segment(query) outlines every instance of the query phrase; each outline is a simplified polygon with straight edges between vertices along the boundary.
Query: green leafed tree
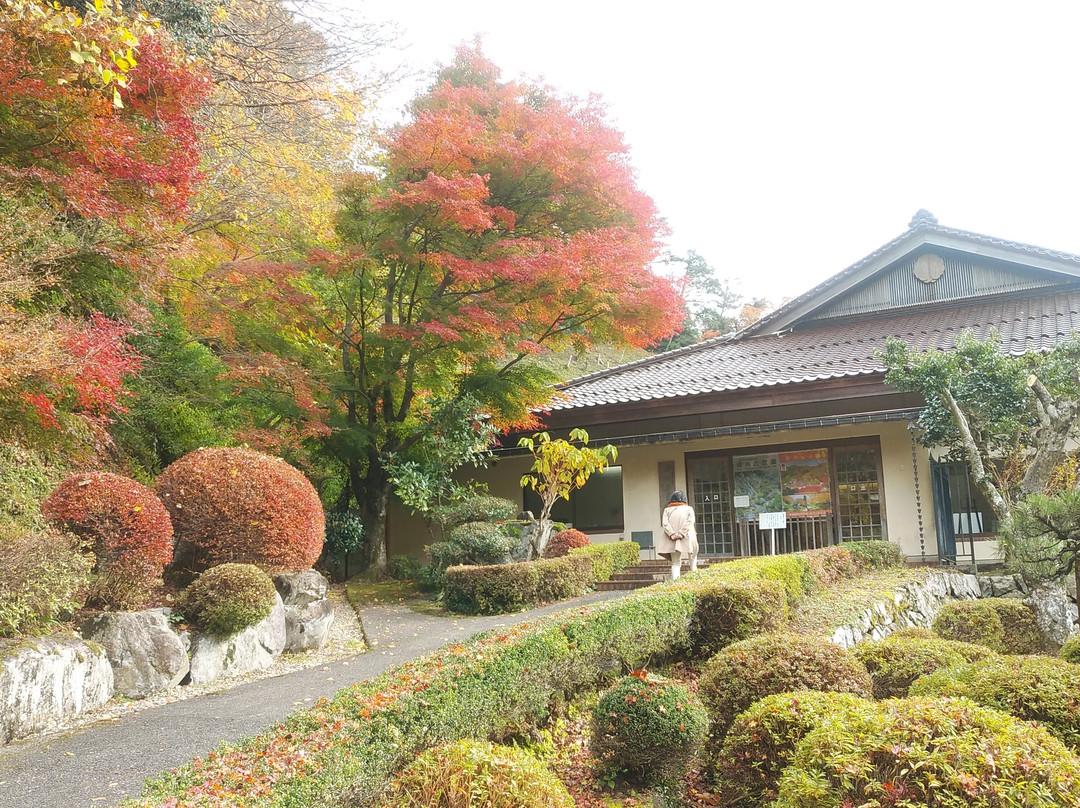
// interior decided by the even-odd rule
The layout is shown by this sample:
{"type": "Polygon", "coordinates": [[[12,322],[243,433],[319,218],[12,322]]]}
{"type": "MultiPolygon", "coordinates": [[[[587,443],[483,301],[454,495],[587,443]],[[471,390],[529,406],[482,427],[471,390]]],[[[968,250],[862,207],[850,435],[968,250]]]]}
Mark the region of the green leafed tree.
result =
{"type": "Polygon", "coordinates": [[[1080,499],[1074,465],[1071,474],[1068,448],[1080,431],[1080,340],[1074,338],[1047,351],[1012,354],[1003,350],[996,336],[981,342],[968,333],[961,336],[954,351],[916,351],[897,338],[888,342],[883,356],[888,372],[885,380],[900,390],[920,393],[927,403],[919,418],[922,444],[947,448],[952,456],[968,461],[974,480],[1001,521],[1000,538],[1010,566],[1034,577],[1059,577],[1072,570],[1080,577],[1080,499]]]}
{"type": "Polygon", "coordinates": [[[519,439],[519,446],[528,450],[533,456],[533,463],[529,473],[520,478],[522,488],[531,488],[539,495],[542,505],[538,520],[538,528],[532,536],[528,559],[540,558],[552,532],[551,512],[558,499],[569,500],[570,494],[584,486],[593,473],[602,471],[617,458],[617,449],[611,444],[596,449],[588,446],[589,437],[584,429],[575,429],[570,432],[570,441],[560,439],[552,440],[548,432],[542,432],[519,439]]]}
{"type": "Polygon", "coordinates": [[[919,392],[927,403],[918,420],[923,445],[943,447],[970,464],[974,479],[1001,520],[1009,517],[1014,502],[1028,494],[1044,492],[1056,468],[1065,460],[1069,438],[1076,435],[1080,410],[1080,341],[1073,339],[1044,352],[1029,352],[1019,355],[1004,351],[997,336],[982,341],[965,332],[951,351],[916,351],[899,339],[889,339],[882,357],[887,368],[886,382],[904,392],[919,392]]]}
{"type": "Polygon", "coordinates": [[[733,290],[730,283],[720,277],[716,269],[701,255],[694,250],[689,250],[685,256],[667,255],[662,262],[668,265],[681,265],[683,270],[678,282],[682,288],[684,307],[680,331],[650,348],[656,352],[662,352],[694,344],[705,339],[730,333],[740,326],[738,312],[743,303],[741,296],[733,290]]]}

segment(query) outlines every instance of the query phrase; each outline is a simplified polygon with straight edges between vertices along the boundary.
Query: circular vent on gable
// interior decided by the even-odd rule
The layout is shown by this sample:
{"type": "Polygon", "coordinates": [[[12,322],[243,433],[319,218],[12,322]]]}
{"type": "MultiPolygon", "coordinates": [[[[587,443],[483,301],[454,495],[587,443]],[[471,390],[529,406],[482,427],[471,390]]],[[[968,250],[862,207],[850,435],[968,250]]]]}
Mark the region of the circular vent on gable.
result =
{"type": "Polygon", "coordinates": [[[915,261],[913,269],[913,273],[918,280],[924,283],[930,284],[939,279],[944,272],[945,268],[944,262],[941,256],[932,253],[928,253],[919,256],[915,261]]]}

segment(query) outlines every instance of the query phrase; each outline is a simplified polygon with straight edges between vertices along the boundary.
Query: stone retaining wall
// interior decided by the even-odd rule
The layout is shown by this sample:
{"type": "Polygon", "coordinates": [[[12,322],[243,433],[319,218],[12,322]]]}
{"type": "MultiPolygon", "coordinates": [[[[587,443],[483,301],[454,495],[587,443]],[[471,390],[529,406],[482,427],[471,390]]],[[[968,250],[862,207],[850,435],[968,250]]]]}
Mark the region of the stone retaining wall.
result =
{"type": "Polygon", "coordinates": [[[878,640],[897,630],[910,627],[930,628],[945,602],[952,600],[970,600],[986,597],[1009,597],[1021,599],[1034,610],[1040,629],[1046,638],[1059,645],[1077,633],[1076,621],[1077,609],[1061,586],[1045,585],[1032,589],[1018,576],[978,576],[956,572],[933,571],[923,581],[913,581],[899,586],[892,598],[875,604],[832,635],[832,642],[846,648],[865,640],[878,640]]]}

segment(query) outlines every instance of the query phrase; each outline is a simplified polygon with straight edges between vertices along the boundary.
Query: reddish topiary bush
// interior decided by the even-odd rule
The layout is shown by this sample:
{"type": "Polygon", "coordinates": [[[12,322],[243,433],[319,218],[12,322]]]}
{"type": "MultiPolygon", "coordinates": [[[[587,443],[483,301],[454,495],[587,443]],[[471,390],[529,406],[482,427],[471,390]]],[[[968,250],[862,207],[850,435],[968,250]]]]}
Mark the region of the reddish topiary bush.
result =
{"type": "Polygon", "coordinates": [[[306,477],[287,462],[252,450],[229,448],[213,448],[194,451],[169,465],[156,481],[157,492],[171,515],[177,540],[174,569],[197,572],[226,562],[251,563],[269,572],[308,570],[319,557],[324,539],[325,519],[319,497],[306,477]]]}
{"type": "Polygon", "coordinates": [[[589,537],[581,531],[570,528],[555,533],[550,539],[543,552],[543,558],[554,558],[566,556],[571,549],[588,546],[590,542],[589,537]]]}
{"type": "Polygon", "coordinates": [[[173,556],[173,530],[169,513],[152,490],[129,478],[112,473],[93,472],[73,475],[59,485],[41,505],[41,512],[52,524],[75,535],[90,546],[96,558],[94,569],[97,575],[90,596],[91,602],[120,607],[138,606],[149,584],[159,577],[173,556]]]}

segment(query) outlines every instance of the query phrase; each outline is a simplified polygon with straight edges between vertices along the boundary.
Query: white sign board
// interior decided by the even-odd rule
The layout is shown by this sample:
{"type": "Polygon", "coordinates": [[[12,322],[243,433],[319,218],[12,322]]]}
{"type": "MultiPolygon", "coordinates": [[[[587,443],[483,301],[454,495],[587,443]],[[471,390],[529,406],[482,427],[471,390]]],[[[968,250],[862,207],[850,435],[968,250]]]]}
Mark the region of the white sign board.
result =
{"type": "Polygon", "coordinates": [[[749,507],[750,503],[750,499],[748,495],[736,495],[733,499],[733,504],[735,508],[745,508],[749,507]]]}
{"type": "Polygon", "coordinates": [[[763,512],[758,514],[758,526],[759,530],[773,530],[786,528],[786,512],[782,511],[778,512],[763,512]]]}

